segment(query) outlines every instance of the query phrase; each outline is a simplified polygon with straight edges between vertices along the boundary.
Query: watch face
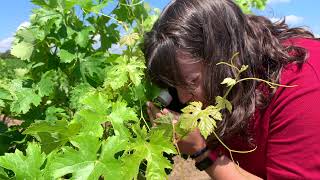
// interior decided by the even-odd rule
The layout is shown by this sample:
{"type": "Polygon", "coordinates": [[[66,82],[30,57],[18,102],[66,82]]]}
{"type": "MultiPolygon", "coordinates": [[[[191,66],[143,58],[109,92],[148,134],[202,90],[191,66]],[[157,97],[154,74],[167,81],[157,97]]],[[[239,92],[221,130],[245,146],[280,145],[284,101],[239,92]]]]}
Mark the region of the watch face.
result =
{"type": "Polygon", "coordinates": [[[213,161],[208,157],[207,157],[201,161],[196,163],[195,165],[198,170],[202,171],[210,167],[213,163],[213,161]]]}

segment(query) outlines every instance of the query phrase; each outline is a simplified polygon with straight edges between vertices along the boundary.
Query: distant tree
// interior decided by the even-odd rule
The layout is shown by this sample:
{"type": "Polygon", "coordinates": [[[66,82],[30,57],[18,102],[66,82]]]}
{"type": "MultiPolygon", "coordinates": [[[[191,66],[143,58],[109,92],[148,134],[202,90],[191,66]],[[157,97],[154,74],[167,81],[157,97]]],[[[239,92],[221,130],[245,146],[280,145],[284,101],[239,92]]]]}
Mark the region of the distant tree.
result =
{"type": "Polygon", "coordinates": [[[2,53],[0,53],[0,58],[3,59],[11,58],[15,57],[11,55],[10,50],[8,50],[2,53]]]}

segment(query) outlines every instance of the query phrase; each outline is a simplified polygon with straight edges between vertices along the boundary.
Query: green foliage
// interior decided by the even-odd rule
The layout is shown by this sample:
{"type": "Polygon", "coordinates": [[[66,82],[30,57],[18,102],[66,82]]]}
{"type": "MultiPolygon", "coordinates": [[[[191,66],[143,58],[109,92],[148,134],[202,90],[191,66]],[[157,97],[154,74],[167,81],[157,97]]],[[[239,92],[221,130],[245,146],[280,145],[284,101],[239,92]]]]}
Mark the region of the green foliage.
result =
{"type": "Polygon", "coordinates": [[[44,179],[42,169],[41,171],[41,166],[42,166],[45,160],[45,154],[41,152],[40,146],[35,143],[30,143],[27,148],[26,151],[26,155],[24,155],[21,151],[17,150],[13,153],[8,153],[3,156],[0,157],[0,163],[1,167],[8,169],[13,171],[17,179],[44,179]]]}
{"type": "Polygon", "coordinates": [[[254,8],[262,10],[264,9],[268,0],[235,0],[236,3],[240,6],[244,13],[251,13],[251,9],[254,8]]]}
{"type": "Polygon", "coordinates": [[[0,81],[2,82],[8,80],[6,79],[11,79],[16,78],[17,74],[15,70],[17,69],[22,70],[22,69],[26,70],[27,68],[25,61],[18,59],[14,58],[10,58],[2,59],[0,57],[0,81]]]}
{"type": "Polygon", "coordinates": [[[29,60],[31,55],[32,55],[33,49],[33,44],[26,42],[23,41],[21,42],[14,44],[11,50],[11,54],[18,58],[22,59],[23,60],[29,60]]]}

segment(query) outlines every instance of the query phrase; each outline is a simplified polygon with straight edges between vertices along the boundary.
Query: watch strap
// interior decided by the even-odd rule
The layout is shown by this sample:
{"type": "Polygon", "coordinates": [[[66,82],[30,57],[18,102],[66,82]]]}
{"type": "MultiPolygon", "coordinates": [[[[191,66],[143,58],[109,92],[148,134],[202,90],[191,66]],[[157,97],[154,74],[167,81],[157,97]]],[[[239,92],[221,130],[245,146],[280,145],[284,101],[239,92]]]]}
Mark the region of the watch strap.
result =
{"type": "Polygon", "coordinates": [[[190,156],[193,160],[194,159],[200,156],[205,153],[208,149],[207,145],[206,147],[205,147],[202,149],[198,151],[190,156]]]}
{"type": "Polygon", "coordinates": [[[201,171],[202,171],[210,167],[217,159],[217,158],[221,156],[221,153],[220,148],[215,149],[217,150],[213,150],[209,152],[208,156],[199,162],[195,163],[196,168],[201,171]]]}

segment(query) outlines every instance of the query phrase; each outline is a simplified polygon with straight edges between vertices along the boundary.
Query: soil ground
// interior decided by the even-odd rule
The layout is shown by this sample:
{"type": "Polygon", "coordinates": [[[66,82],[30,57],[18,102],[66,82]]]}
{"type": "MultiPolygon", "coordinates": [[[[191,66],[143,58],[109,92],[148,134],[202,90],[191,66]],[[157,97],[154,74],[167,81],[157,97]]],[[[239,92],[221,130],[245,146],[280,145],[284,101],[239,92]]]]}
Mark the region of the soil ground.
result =
{"type": "Polygon", "coordinates": [[[186,160],[178,156],[176,156],[172,159],[174,159],[174,167],[169,177],[169,180],[211,180],[211,179],[207,174],[205,171],[200,171],[196,169],[194,160],[190,159],[188,159],[186,160]]]}

